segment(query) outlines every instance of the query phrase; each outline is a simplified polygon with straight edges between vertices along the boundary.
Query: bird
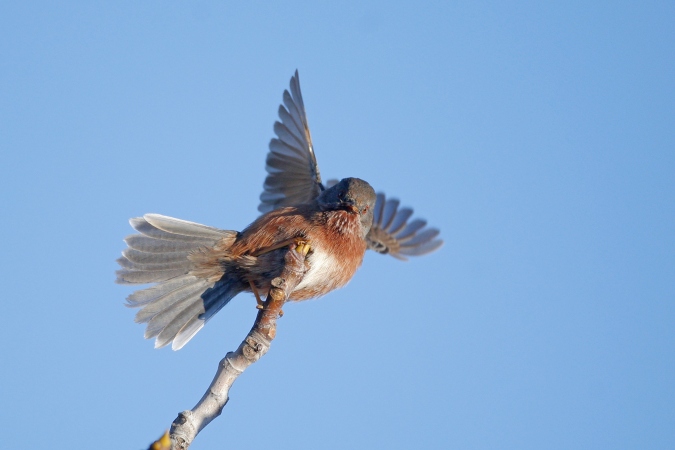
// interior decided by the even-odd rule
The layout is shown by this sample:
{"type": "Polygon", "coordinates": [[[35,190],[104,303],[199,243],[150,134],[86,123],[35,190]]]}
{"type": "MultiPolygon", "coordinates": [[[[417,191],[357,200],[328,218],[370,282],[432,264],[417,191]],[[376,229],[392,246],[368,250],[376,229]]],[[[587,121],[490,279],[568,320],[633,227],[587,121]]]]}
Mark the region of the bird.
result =
{"type": "Polygon", "coordinates": [[[426,221],[419,219],[409,221],[414,211],[410,208],[399,208],[400,201],[376,192],[368,182],[354,177],[322,182],[309,128],[297,69],[283,95],[283,101],[278,110],[279,120],[274,123],[275,138],[270,141],[266,162],[266,175],[258,209],[262,214],[242,231],[221,229],[153,213],[130,219],[130,224],[138,233],[125,237],[126,247],[118,261],[117,284],[155,284],[127,296],[127,307],[139,308],[134,321],[146,324],[145,339],[155,338],[155,348],[170,345],[173,350],[179,350],[188,343],[205,324],[233,298],[243,292],[253,293],[260,309],[262,305],[260,298],[268,293],[273,279],[282,273],[285,253],[293,249],[305,255],[308,268],[301,281],[289,295],[290,302],[320,297],[347,284],[359,268],[368,249],[403,260],[435,251],[443,245],[438,229],[426,227],[426,221]]]}

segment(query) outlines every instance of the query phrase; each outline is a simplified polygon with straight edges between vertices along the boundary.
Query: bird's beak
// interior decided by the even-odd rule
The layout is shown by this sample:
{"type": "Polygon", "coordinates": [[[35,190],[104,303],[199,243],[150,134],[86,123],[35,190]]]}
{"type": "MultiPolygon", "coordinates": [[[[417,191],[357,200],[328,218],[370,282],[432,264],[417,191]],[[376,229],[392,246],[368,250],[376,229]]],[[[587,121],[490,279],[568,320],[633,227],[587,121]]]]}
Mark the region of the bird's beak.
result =
{"type": "Polygon", "coordinates": [[[359,209],[352,203],[350,202],[345,205],[345,209],[355,214],[357,214],[359,213],[359,209]]]}

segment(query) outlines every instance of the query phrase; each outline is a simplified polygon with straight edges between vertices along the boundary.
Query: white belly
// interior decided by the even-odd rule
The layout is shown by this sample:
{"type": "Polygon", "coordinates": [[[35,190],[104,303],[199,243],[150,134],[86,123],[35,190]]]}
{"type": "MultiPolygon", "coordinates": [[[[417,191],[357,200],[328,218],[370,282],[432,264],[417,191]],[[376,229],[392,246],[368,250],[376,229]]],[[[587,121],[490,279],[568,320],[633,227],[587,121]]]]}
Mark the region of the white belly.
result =
{"type": "Polygon", "coordinates": [[[307,258],[310,268],[296,288],[296,291],[307,288],[312,288],[318,285],[325,284],[331,284],[335,283],[337,273],[340,269],[341,265],[332,254],[316,248],[307,258]]]}

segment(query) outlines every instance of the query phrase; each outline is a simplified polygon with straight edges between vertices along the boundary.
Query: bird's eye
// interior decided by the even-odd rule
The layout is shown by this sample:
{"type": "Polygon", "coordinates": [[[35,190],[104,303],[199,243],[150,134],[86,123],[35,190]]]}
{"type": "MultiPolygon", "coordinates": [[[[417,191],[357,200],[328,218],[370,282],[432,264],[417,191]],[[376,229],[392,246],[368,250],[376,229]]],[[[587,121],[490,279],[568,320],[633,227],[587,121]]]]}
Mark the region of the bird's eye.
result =
{"type": "Polygon", "coordinates": [[[364,212],[364,214],[368,211],[369,207],[370,206],[365,206],[362,211],[363,214],[364,212]]]}

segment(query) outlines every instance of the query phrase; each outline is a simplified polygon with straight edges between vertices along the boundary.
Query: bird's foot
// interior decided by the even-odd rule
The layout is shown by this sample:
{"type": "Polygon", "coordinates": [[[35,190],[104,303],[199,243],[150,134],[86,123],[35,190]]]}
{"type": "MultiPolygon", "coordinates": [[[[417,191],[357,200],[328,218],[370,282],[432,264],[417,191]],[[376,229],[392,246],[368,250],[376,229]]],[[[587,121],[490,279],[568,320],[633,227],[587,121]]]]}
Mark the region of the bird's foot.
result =
{"type": "Polygon", "coordinates": [[[304,256],[307,256],[307,254],[311,249],[309,241],[300,237],[288,239],[271,246],[260,249],[252,253],[252,256],[258,257],[259,256],[273,251],[282,248],[292,245],[294,249],[304,256]]]}
{"type": "MultiPolygon", "coordinates": [[[[249,284],[254,295],[256,299],[257,305],[256,303],[256,308],[260,310],[263,310],[265,306],[264,303],[261,298],[255,285],[252,281],[249,281],[249,284]]],[[[279,310],[278,316],[279,318],[283,317],[284,314],[283,310],[279,310]]]]}
{"type": "Polygon", "coordinates": [[[260,297],[260,296],[255,285],[252,281],[249,281],[249,284],[252,291],[256,299],[257,304],[256,307],[258,309],[262,309],[264,308],[264,304],[260,297]]]}
{"type": "Polygon", "coordinates": [[[311,247],[309,241],[301,239],[296,239],[295,242],[295,250],[300,254],[303,256],[307,256],[307,254],[311,251],[311,247]]]}

